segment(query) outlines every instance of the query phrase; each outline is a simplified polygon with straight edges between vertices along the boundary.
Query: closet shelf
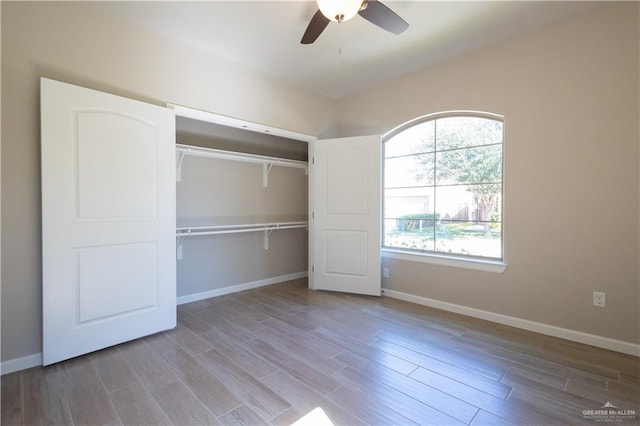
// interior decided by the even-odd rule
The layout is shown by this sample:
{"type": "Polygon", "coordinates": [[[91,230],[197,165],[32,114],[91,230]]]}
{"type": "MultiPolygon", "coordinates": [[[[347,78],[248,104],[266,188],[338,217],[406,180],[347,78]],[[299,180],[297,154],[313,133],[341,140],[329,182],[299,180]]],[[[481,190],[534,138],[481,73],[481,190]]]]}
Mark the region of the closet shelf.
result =
{"type": "Polygon", "coordinates": [[[185,155],[213,158],[228,160],[262,164],[263,166],[263,186],[268,187],[268,174],[273,166],[280,166],[304,169],[306,175],[308,172],[308,163],[304,161],[287,159],[260,155],[237,152],[180,144],[176,144],[176,179],[179,183],[181,179],[181,173],[182,163],[185,155]]]}
{"type": "Polygon", "coordinates": [[[267,216],[261,217],[244,216],[240,217],[204,217],[178,218],[176,231],[177,243],[177,258],[182,260],[182,247],[185,238],[191,236],[217,235],[224,234],[255,232],[264,231],[264,249],[268,251],[269,245],[269,237],[274,230],[304,228],[308,228],[308,221],[306,217],[276,216],[267,216]]]}

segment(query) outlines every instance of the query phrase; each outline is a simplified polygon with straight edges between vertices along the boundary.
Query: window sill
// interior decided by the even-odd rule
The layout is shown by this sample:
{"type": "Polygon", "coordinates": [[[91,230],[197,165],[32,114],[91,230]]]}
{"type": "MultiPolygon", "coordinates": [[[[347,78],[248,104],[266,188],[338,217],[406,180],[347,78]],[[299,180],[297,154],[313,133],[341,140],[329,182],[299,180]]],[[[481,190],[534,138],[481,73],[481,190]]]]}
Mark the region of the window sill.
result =
{"type": "Polygon", "coordinates": [[[433,254],[424,254],[409,252],[398,249],[381,248],[381,256],[384,258],[398,259],[408,261],[447,266],[469,269],[488,272],[501,273],[505,271],[507,264],[501,261],[497,261],[478,259],[472,259],[448,256],[441,256],[433,254]]]}

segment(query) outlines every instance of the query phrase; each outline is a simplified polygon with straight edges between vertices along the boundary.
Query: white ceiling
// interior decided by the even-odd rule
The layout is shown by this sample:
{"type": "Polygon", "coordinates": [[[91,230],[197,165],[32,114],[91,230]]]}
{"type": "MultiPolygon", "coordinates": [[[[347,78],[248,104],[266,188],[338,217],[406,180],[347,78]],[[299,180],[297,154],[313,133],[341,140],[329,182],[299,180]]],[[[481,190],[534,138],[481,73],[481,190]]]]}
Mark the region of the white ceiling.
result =
{"type": "Polygon", "coordinates": [[[310,19],[317,9],[315,1],[235,1],[198,2],[95,2],[97,7],[153,31],[336,98],[340,98],[371,86],[500,42],[534,30],[612,4],[608,2],[552,1],[440,1],[382,1],[411,25],[405,33],[396,36],[377,27],[358,16],[341,24],[331,23],[313,45],[301,45],[300,40],[310,19]]]}

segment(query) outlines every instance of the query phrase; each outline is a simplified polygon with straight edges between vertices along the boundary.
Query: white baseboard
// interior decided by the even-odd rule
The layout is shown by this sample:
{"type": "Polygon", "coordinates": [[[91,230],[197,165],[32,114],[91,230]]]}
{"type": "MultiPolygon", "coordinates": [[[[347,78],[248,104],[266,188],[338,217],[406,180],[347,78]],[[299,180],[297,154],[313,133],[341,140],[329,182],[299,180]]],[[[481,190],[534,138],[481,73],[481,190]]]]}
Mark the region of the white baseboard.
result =
{"type": "MultiPolygon", "coordinates": [[[[252,282],[240,284],[204,292],[195,294],[178,297],[177,302],[178,305],[222,295],[283,282],[308,277],[307,271],[290,274],[252,282]]],[[[43,360],[42,353],[36,353],[19,358],[8,360],[0,363],[0,374],[2,375],[42,365],[43,360]]]]}
{"type": "Polygon", "coordinates": [[[640,356],[640,345],[628,342],[617,340],[573,330],[523,319],[464,306],[388,289],[382,288],[382,294],[386,296],[403,300],[446,311],[460,314],[497,323],[543,334],[614,351],[636,356],[640,356]]]}
{"type": "Polygon", "coordinates": [[[189,295],[181,296],[177,298],[177,304],[180,305],[209,298],[233,293],[246,290],[273,284],[307,277],[308,275],[307,271],[297,273],[289,274],[251,282],[229,286],[221,288],[193,294],[189,295]]]}
{"type": "Polygon", "coordinates": [[[41,366],[43,362],[42,353],[37,353],[22,357],[9,360],[5,361],[0,364],[0,374],[3,375],[26,369],[38,366],[41,366]]]}

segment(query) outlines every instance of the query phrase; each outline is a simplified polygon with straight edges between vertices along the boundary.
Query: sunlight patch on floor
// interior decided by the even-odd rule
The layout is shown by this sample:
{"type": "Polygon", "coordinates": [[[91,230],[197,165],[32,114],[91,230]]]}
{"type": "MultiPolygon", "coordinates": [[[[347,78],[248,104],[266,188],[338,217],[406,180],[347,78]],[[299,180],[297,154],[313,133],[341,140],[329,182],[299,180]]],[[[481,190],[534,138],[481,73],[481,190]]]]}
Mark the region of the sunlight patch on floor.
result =
{"type": "Polygon", "coordinates": [[[298,426],[334,426],[334,424],[326,414],[321,407],[317,407],[311,411],[292,424],[298,426]]]}

